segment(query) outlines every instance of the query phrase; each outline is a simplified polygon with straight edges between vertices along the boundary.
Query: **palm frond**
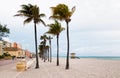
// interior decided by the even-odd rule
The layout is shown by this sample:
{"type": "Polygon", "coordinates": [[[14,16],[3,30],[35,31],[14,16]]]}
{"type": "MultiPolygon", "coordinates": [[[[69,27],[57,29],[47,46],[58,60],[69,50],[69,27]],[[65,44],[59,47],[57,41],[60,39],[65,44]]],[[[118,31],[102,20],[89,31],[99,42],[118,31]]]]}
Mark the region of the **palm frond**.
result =
{"type": "Polygon", "coordinates": [[[52,16],[49,17],[49,19],[56,19],[61,21],[66,20],[64,21],[69,20],[68,22],[70,22],[70,18],[75,11],[76,7],[75,9],[75,5],[71,10],[71,12],[69,9],[67,5],[63,4],[59,4],[55,7],[51,7],[52,13],[53,13],[52,16]]]}
{"type": "Polygon", "coordinates": [[[63,21],[65,19],[61,16],[57,16],[53,15],[54,16],[50,16],[49,19],[58,20],[63,21]]]}
{"type": "Polygon", "coordinates": [[[39,20],[36,22],[41,23],[45,26],[46,26],[45,22],[41,19],[37,19],[39,20]]]}
{"type": "Polygon", "coordinates": [[[13,15],[16,16],[25,16],[22,14],[15,14],[17,15],[13,15]]]}
{"type": "Polygon", "coordinates": [[[69,16],[71,17],[75,11],[76,9],[75,5],[71,10],[72,11],[68,13],[70,13],[69,16]]]}
{"type": "Polygon", "coordinates": [[[34,18],[31,17],[27,18],[25,21],[24,19],[24,24],[26,24],[32,21],[32,19],[34,18]]]}
{"type": "Polygon", "coordinates": [[[41,13],[43,14],[39,14],[39,17],[45,17],[45,14],[41,13]]]}

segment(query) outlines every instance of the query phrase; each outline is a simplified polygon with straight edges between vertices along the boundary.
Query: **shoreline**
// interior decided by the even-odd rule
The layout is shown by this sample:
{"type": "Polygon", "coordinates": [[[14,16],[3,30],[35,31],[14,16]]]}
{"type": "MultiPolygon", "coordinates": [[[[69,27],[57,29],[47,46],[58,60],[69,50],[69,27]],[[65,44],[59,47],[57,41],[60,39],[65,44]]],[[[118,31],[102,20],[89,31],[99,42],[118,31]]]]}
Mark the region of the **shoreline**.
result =
{"type": "MultiPolygon", "coordinates": [[[[78,56],[75,58],[73,59],[84,59],[82,58],[87,59],[93,59],[106,60],[120,60],[120,56],[78,56]]],[[[66,59],[66,56],[60,56],[59,58],[63,58],[66,59]]],[[[54,56],[53,58],[57,58],[57,57],[54,56]]],[[[70,59],[72,58],[70,57],[69,57],[70,59]]]]}

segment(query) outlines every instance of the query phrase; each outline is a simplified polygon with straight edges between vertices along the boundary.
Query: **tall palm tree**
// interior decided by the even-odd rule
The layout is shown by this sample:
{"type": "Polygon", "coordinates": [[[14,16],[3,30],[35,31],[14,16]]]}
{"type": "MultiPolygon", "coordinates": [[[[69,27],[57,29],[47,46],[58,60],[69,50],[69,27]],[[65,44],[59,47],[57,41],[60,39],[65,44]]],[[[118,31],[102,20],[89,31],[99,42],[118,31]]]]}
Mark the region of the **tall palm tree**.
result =
{"type": "Polygon", "coordinates": [[[73,14],[75,10],[75,5],[71,10],[71,12],[69,9],[67,5],[63,4],[59,4],[55,7],[51,7],[53,13],[52,16],[49,17],[55,19],[62,21],[63,19],[66,23],[67,27],[67,54],[66,65],[66,69],[69,69],[69,22],[71,21],[71,17],[73,14]]]}
{"type": "Polygon", "coordinates": [[[60,33],[65,29],[62,27],[61,28],[61,24],[56,20],[55,19],[55,23],[47,25],[50,27],[48,31],[49,32],[45,32],[51,34],[58,36],[57,37],[57,66],[59,66],[59,37],[60,33]]]}
{"type": "Polygon", "coordinates": [[[34,24],[34,28],[35,38],[35,44],[36,50],[35,48],[36,52],[36,67],[34,68],[39,68],[38,54],[37,47],[37,35],[36,24],[41,23],[44,25],[45,25],[45,22],[40,18],[45,16],[45,14],[41,13],[40,15],[39,11],[39,7],[37,5],[33,5],[29,4],[27,5],[21,5],[22,9],[17,12],[19,13],[14,16],[23,16],[27,18],[24,20],[24,24],[31,22],[33,19],[34,24]]]}

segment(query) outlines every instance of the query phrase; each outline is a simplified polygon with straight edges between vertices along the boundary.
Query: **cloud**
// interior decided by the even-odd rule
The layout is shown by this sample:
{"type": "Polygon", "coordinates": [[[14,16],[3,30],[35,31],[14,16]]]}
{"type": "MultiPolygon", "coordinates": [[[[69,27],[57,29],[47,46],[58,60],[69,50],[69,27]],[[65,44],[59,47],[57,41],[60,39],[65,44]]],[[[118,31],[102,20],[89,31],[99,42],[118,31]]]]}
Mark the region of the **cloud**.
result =
{"type": "Polygon", "coordinates": [[[89,47],[91,46],[87,47],[80,47],[72,52],[75,52],[77,55],[82,56],[97,56],[95,55],[102,56],[119,56],[120,55],[119,46],[120,45],[109,45],[105,46],[107,45],[103,46],[99,46],[95,45],[97,46],[93,46],[89,47]]]}
{"type": "MultiPolygon", "coordinates": [[[[120,21],[119,23],[120,17],[120,0],[80,0],[76,1],[72,0],[69,1],[65,0],[57,0],[53,1],[53,0],[48,1],[44,0],[34,0],[29,1],[25,0],[15,0],[9,1],[5,0],[0,3],[2,11],[0,14],[0,18],[1,18],[0,22],[3,24],[7,24],[7,25],[11,32],[8,41],[15,41],[21,43],[19,44],[23,44],[32,51],[34,51],[34,32],[33,23],[28,24],[24,26],[23,24],[24,18],[18,17],[13,17],[14,14],[21,8],[20,5],[23,4],[29,4],[27,3],[37,4],[40,8],[40,13],[44,13],[46,14],[46,18],[44,18],[44,19],[46,23],[50,23],[54,21],[48,19],[51,14],[50,6],[55,6],[59,3],[64,3],[68,5],[71,9],[74,6],[76,6],[76,10],[71,18],[72,19],[70,23],[69,22],[70,32],[70,52],[76,52],[81,55],[115,55],[119,54],[119,47],[117,46],[120,46],[120,21]],[[5,5],[10,6],[8,7],[4,7],[5,5]]],[[[66,31],[66,30],[62,32],[60,36],[60,52],[64,55],[65,55],[67,46],[66,31]]],[[[38,26],[37,24],[38,32],[38,43],[40,42],[39,38],[43,33],[47,31],[47,29],[42,26],[44,25],[40,24],[38,26]]],[[[53,50],[55,52],[57,51],[53,49],[56,48],[56,37],[52,40],[53,50]]],[[[66,27],[66,23],[64,22],[62,22],[62,26],[66,27]]]]}
{"type": "Polygon", "coordinates": [[[8,42],[12,42],[11,41],[9,38],[5,37],[3,37],[3,41],[4,40],[8,42]]]}
{"type": "Polygon", "coordinates": [[[120,17],[120,1],[116,0],[112,1],[114,0],[108,0],[110,1],[104,0],[80,0],[79,5],[76,10],[77,14],[76,12],[75,14],[72,21],[71,22],[72,26],[74,26],[73,28],[84,30],[86,29],[88,30],[92,30],[107,29],[119,29],[120,31],[120,21],[119,23],[120,17]]]}

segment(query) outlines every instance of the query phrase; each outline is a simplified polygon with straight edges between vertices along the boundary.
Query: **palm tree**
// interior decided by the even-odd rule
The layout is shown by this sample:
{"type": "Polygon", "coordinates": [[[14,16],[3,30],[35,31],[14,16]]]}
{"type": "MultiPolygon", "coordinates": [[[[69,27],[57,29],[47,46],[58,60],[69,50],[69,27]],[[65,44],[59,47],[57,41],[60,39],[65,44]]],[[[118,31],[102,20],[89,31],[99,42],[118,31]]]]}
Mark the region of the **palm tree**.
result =
{"type": "Polygon", "coordinates": [[[47,35],[44,34],[44,35],[39,38],[44,41],[42,41],[42,42],[44,49],[44,63],[46,59],[46,56],[45,56],[47,53],[46,43],[48,39],[47,35]]]}
{"type": "Polygon", "coordinates": [[[44,46],[46,46],[46,42],[48,39],[47,35],[44,34],[44,35],[40,37],[41,41],[42,39],[44,43],[44,46]]]}
{"type": "Polygon", "coordinates": [[[45,25],[45,22],[40,18],[45,16],[46,15],[42,13],[41,15],[39,12],[39,7],[37,5],[33,5],[29,4],[27,5],[21,5],[22,9],[17,12],[19,13],[14,16],[23,16],[27,18],[24,20],[24,24],[31,22],[33,19],[34,24],[34,28],[35,38],[35,44],[36,50],[35,48],[36,52],[36,67],[34,68],[39,68],[38,54],[37,47],[37,35],[36,24],[41,23],[44,25],[45,25]]]}
{"type": "Polygon", "coordinates": [[[49,32],[45,32],[51,34],[58,36],[57,37],[57,66],[59,66],[59,37],[60,33],[65,29],[62,27],[61,28],[61,24],[56,20],[55,19],[55,23],[47,25],[50,27],[48,31],[49,32]]]}
{"type": "Polygon", "coordinates": [[[42,44],[40,42],[39,49],[40,52],[39,53],[40,58],[44,59],[43,58],[43,51],[44,53],[43,49],[44,49],[42,44]]]}
{"type": "Polygon", "coordinates": [[[2,37],[7,37],[10,32],[9,28],[5,27],[7,26],[5,25],[0,24],[0,40],[2,40],[2,37]]]}
{"type": "Polygon", "coordinates": [[[49,17],[55,19],[62,21],[63,19],[66,23],[67,27],[67,54],[66,65],[66,69],[69,69],[69,22],[71,21],[71,17],[75,10],[75,5],[71,10],[71,12],[69,9],[67,5],[63,4],[59,4],[55,7],[51,7],[53,13],[52,16],[49,17]]]}

